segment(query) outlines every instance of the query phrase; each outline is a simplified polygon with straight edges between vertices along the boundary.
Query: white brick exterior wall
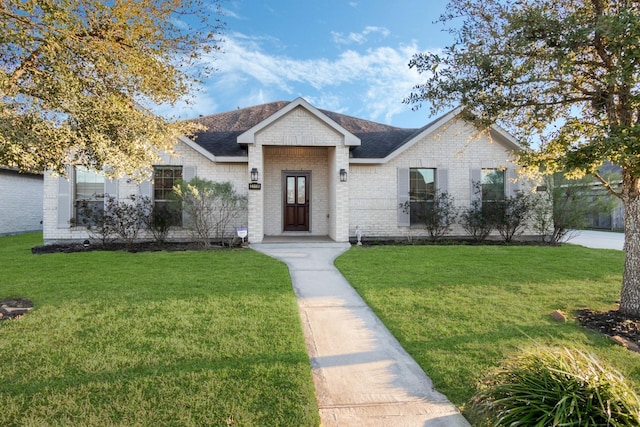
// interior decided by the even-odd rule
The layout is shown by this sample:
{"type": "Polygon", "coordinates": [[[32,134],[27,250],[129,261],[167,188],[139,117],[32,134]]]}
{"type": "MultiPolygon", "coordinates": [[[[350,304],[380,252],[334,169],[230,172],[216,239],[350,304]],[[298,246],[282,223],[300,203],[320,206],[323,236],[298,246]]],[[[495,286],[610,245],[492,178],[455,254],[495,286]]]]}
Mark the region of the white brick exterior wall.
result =
{"type": "MultiPolygon", "coordinates": [[[[160,164],[171,165],[195,168],[196,177],[218,182],[230,181],[238,194],[247,195],[247,189],[248,175],[246,163],[215,163],[183,143],[178,143],[175,147],[175,155],[163,155],[160,164]]],[[[44,201],[44,237],[45,245],[65,241],[82,241],[90,237],[84,227],[58,226],[58,187],[60,178],[49,174],[45,174],[44,186],[45,190],[44,201]]],[[[122,200],[131,195],[142,195],[140,185],[131,179],[124,178],[117,181],[117,197],[122,200]]],[[[172,230],[169,238],[179,240],[190,239],[192,235],[191,231],[185,228],[172,230]]],[[[226,235],[233,235],[235,227],[246,226],[248,221],[246,213],[235,219],[229,227],[226,235]]],[[[142,233],[141,238],[151,237],[142,233]]],[[[69,202],[73,203],[73,196],[69,202]]]]}
{"type": "Polygon", "coordinates": [[[298,106],[286,115],[267,127],[256,135],[256,143],[265,146],[269,145],[284,146],[319,146],[328,147],[342,145],[344,137],[314,115],[302,107],[298,106]]]}
{"type": "MultiPolygon", "coordinates": [[[[248,226],[250,242],[259,243],[266,236],[289,234],[283,232],[283,171],[302,171],[310,174],[310,229],[307,235],[328,236],[341,243],[355,236],[356,227],[360,228],[366,238],[391,238],[427,235],[423,227],[398,226],[398,170],[415,167],[447,169],[448,192],[454,196],[457,206],[464,208],[469,206],[471,195],[471,171],[483,168],[504,168],[508,171],[515,171],[510,149],[485,135],[481,135],[471,126],[460,120],[452,119],[419,140],[402,148],[384,162],[376,160],[364,165],[362,159],[349,159],[349,146],[345,145],[348,138],[350,145],[358,141],[352,135],[344,133],[320,114],[304,107],[304,102],[278,116],[274,116],[239,137],[248,145],[248,158],[236,163],[216,162],[209,156],[183,142],[177,143],[175,156],[163,156],[163,164],[180,165],[191,170],[199,177],[218,182],[231,181],[237,191],[248,196],[248,212],[235,220],[231,227],[248,226]],[[259,173],[260,190],[248,190],[249,171],[255,167],[259,173]],[[348,182],[339,182],[339,169],[348,170],[348,182]]],[[[86,230],[80,227],[71,227],[58,221],[58,190],[64,187],[58,179],[47,175],[45,179],[44,214],[45,243],[63,240],[83,240],[87,238],[86,230]]],[[[125,198],[131,194],[140,194],[140,187],[134,182],[122,178],[118,183],[118,197],[125,198]]],[[[190,238],[190,231],[176,230],[171,237],[178,239],[190,238]]],[[[464,234],[459,225],[452,233],[464,234]]],[[[523,187],[522,182],[510,186],[523,187]]]]}
{"type": "Polygon", "coordinates": [[[20,174],[14,171],[0,169],[0,235],[19,233],[33,231],[39,231],[43,229],[42,221],[43,219],[43,179],[42,175],[20,174]]]}
{"type": "MultiPolygon", "coordinates": [[[[474,169],[487,168],[505,168],[513,171],[517,166],[512,162],[513,158],[511,151],[497,141],[493,141],[485,134],[479,136],[475,128],[461,120],[454,120],[445,124],[425,138],[417,142],[386,164],[367,165],[351,164],[349,180],[350,220],[349,230],[351,237],[355,236],[356,225],[360,227],[364,237],[415,237],[429,234],[420,226],[404,227],[398,226],[397,214],[398,200],[398,168],[443,168],[448,170],[448,191],[455,199],[456,207],[465,208],[469,206],[472,192],[470,171],[474,169]]],[[[460,226],[456,226],[451,233],[461,235],[466,234],[460,226]]],[[[521,181],[511,185],[524,188],[525,184],[521,181]]]]}

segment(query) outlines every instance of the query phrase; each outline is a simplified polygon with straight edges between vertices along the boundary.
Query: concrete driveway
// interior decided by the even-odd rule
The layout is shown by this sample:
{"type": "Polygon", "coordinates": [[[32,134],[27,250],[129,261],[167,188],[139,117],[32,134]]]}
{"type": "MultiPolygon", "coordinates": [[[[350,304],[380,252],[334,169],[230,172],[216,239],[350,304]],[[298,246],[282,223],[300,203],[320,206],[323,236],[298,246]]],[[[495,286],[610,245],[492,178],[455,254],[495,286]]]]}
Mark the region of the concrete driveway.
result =
{"type": "Polygon", "coordinates": [[[591,248],[602,249],[612,249],[623,250],[624,242],[624,233],[588,230],[574,230],[571,238],[565,243],[580,245],[591,248]]]}

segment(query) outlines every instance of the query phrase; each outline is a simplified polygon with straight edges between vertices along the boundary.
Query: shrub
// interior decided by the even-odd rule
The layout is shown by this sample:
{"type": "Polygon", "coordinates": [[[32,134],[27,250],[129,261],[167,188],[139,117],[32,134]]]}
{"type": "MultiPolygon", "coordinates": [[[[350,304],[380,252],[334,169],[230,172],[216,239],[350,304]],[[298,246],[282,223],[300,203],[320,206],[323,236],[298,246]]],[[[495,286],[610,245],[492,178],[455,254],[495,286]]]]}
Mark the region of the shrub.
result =
{"type": "Polygon", "coordinates": [[[151,206],[149,214],[145,218],[145,226],[153,236],[155,242],[162,245],[166,242],[168,234],[172,226],[180,223],[182,214],[179,202],[176,200],[171,200],[167,203],[154,203],[150,202],[151,206]]]}
{"type": "Polygon", "coordinates": [[[537,348],[532,351],[525,352],[507,361],[483,380],[478,391],[471,401],[469,417],[479,418],[476,425],[513,426],[640,426],[640,402],[637,396],[619,373],[605,367],[592,356],[577,350],[545,348],[537,348]]]}
{"type": "Polygon", "coordinates": [[[610,212],[613,208],[613,199],[609,197],[600,197],[608,194],[603,190],[597,191],[598,187],[594,187],[592,178],[584,178],[575,180],[564,177],[562,173],[545,176],[539,194],[538,201],[543,203],[537,203],[534,218],[535,228],[547,237],[549,243],[559,243],[570,239],[574,230],[581,229],[586,226],[588,217],[603,212],[610,212]],[[543,211],[542,206],[546,208],[548,212],[543,211]]]}
{"type": "Polygon", "coordinates": [[[532,200],[530,196],[519,191],[515,196],[511,196],[504,199],[487,203],[483,208],[486,215],[493,224],[493,226],[500,234],[505,242],[510,242],[516,235],[521,234],[532,211],[532,200]]]}
{"type": "Polygon", "coordinates": [[[112,231],[124,242],[126,247],[130,248],[135,241],[142,226],[148,222],[147,217],[149,216],[151,208],[151,202],[149,198],[132,195],[125,200],[117,200],[112,197],[108,197],[106,205],[106,211],[111,223],[112,231]]]}
{"type": "Polygon", "coordinates": [[[76,225],[85,227],[91,239],[100,241],[103,246],[115,240],[115,229],[113,219],[108,210],[103,203],[97,204],[93,203],[81,202],[78,207],[78,216],[76,225]]]}
{"type": "Polygon", "coordinates": [[[246,208],[247,198],[235,192],[230,182],[218,183],[196,177],[189,182],[181,181],[174,188],[174,192],[181,203],[187,219],[187,225],[192,231],[195,238],[199,240],[202,245],[206,247],[210,246],[210,241],[213,236],[221,242],[224,238],[231,220],[246,208]]]}
{"type": "Polygon", "coordinates": [[[540,237],[543,242],[554,244],[559,243],[558,237],[554,231],[553,206],[553,201],[550,195],[546,190],[540,190],[532,195],[532,210],[531,214],[532,228],[540,237]]]}
{"type": "Polygon", "coordinates": [[[425,209],[418,218],[424,225],[430,236],[433,241],[437,241],[451,230],[451,225],[456,221],[457,215],[453,197],[447,192],[442,192],[431,202],[425,204],[425,209]]]}
{"type": "Polygon", "coordinates": [[[432,241],[436,241],[443,237],[451,230],[451,226],[456,220],[458,215],[455,208],[454,199],[448,192],[442,192],[433,200],[419,203],[413,206],[411,202],[407,202],[401,205],[402,209],[423,224],[429,235],[432,241]]]}
{"type": "Polygon", "coordinates": [[[148,221],[151,209],[151,202],[149,198],[132,195],[124,200],[119,200],[113,197],[106,197],[104,205],[99,206],[94,204],[83,204],[79,207],[81,214],[80,216],[81,220],[79,225],[85,226],[91,238],[100,241],[103,246],[113,242],[116,238],[120,238],[124,242],[126,247],[131,247],[137,237],[140,230],[148,221]]]}
{"type": "Polygon", "coordinates": [[[463,228],[476,242],[480,242],[486,239],[491,232],[493,227],[492,223],[486,215],[482,208],[482,202],[477,199],[471,202],[469,208],[463,210],[460,216],[460,223],[463,228]]]}

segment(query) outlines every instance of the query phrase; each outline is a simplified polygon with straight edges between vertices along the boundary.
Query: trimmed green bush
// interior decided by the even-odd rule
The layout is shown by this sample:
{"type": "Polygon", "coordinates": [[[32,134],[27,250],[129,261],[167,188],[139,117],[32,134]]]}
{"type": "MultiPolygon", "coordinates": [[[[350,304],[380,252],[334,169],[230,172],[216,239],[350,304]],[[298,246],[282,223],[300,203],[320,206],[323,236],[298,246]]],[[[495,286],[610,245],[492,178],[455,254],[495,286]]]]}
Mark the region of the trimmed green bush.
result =
{"type": "Polygon", "coordinates": [[[480,384],[479,390],[471,401],[469,416],[477,419],[476,425],[511,426],[640,426],[640,400],[620,374],[604,366],[592,356],[575,349],[538,348],[518,355],[508,360],[500,367],[488,374],[480,384]]]}

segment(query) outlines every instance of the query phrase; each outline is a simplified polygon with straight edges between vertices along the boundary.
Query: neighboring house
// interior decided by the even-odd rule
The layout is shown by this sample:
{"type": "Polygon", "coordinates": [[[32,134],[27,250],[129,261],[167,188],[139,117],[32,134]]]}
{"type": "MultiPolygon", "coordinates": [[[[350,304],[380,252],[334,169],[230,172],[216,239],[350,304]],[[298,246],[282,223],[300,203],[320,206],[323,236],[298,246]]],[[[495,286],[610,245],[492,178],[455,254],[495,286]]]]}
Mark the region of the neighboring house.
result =
{"type": "MultiPolygon", "coordinates": [[[[624,230],[624,208],[621,200],[607,191],[599,181],[595,181],[590,192],[592,196],[604,201],[596,205],[603,207],[600,211],[592,214],[587,217],[586,224],[587,228],[611,230],[624,230]]],[[[622,168],[610,162],[605,162],[599,169],[600,174],[610,179],[613,186],[620,190],[622,183],[622,168]]]]}
{"type": "Polygon", "coordinates": [[[20,173],[13,169],[0,167],[0,235],[14,234],[35,231],[41,231],[43,227],[43,174],[20,173]]]}
{"type": "MultiPolygon", "coordinates": [[[[500,199],[528,186],[517,179],[514,154],[520,149],[511,136],[497,127],[484,134],[459,118],[457,109],[418,129],[403,129],[317,109],[302,98],[289,102],[277,102],[199,118],[195,120],[208,128],[192,140],[184,137],[177,141],[174,155],[162,155],[162,162],[154,167],[154,181],[139,184],[126,179],[112,181],[82,170],[69,170],[70,179],[46,175],[45,180],[45,211],[44,234],[45,243],[87,239],[86,229],[74,225],[78,202],[102,204],[106,194],[123,199],[131,194],[146,195],[161,204],[178,178],[188,180],[196,176],[216,182],[230,181],[239,193],[248,195],[247,212],[235,220],[233,227],[248,226],[248,240],[256,244],[271,236],[327,236],[337,242],[346,242],[355,237],[358,228],[366,238],[402,238],[426,235],[425,231],[402,205],[427,200],[438,192],[447,191],[454,196],[457,206],[468,207],[473,197],[481,197],[474,189],[473,183],[483,182],[487,194],[500,199]]],[[[176,239],[190,237],[188,229],[176,228],[170,236],[176,239]]],[[[463,231],[459,226],[452,233],[462,235],[463,231]]]]}
{"type": "Polygon", "coordinates": [[[607,230],[611,231],[624,229],[624,207],[621,200],[617,197],[611,194],[599,183],[594,183],[589,192],[590,196],[596,201],[595,205],[599,207],[599,211],[588,214],[585,220],[584,227],[590,229],[607,230]]]}

